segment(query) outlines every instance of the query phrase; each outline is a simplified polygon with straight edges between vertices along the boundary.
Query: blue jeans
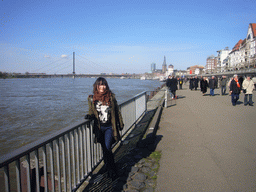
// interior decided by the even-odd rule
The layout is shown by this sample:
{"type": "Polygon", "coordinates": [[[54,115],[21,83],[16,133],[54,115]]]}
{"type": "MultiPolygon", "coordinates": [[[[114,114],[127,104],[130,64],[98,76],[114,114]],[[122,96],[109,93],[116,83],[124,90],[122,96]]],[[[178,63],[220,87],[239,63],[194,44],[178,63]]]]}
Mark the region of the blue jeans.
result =
{"type": "Polygon", "coordinates": [[[214,96],[214,89],[210,89],[210,95],[213,96],[214,96]]]}
{"type": "Polygon", "coordinates": [[[252,94],[245,94],[244,97],[244,105],[247,105],[248,103],[248,95],[249,97],[249,105],[252,105],[253,104],[252,99],[252,94]]]}
{"type": "Polygon", "coordinates": [[[224,95],[225,95],[226,91],[226,86],[222,86],[221,89],[221,94],[224,95]]]}
{"type": "Polygon", "coordinates": [[[233,106],[235,106],[237,102],[239,99],[239,94],[233,94],[232,92],[231,97],[231,101],[233,106]]]}
{"type": "Polygon", "coordinates": [[[101,126],[101,130],[104,137],[103,141],[101,143],[102,148],[103,152],[103,157],[104,163],[105,163],[108,170],[110,169],[115,170],[115,166],[113,153],[112,152],[112,148],[113,132],[112,126],[108,126],[108,127],[101,126]]]}

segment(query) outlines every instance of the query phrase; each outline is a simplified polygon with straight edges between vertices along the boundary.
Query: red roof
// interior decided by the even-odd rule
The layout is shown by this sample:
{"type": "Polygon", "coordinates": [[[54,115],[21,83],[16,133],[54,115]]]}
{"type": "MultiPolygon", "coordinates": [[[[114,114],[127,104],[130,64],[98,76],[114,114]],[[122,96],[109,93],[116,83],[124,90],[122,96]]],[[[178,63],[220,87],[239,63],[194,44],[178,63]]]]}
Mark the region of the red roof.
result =
{"type": "Polygon", "coordinates": [[[256,23],[250,23],[251,29],[252,29],[253,37],[254,39],[256,36],[256,23]]]}
{"type": "Polygon", "coordinates": [[[239,49],[240,45],[242,44],[243,40],[240,39],[237,44],[233,47],[232,51],[240,50],[239,49]]]}

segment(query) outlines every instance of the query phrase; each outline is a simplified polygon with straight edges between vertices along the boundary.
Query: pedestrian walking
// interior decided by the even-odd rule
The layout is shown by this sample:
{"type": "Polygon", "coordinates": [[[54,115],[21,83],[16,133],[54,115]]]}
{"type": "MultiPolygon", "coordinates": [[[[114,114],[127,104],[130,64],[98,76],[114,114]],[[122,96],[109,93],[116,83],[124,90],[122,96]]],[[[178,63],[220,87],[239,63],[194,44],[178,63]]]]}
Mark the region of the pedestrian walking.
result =
{"type": "Polygon", "coordinates": [[[200,81],[200,85],[201,91],[203,95],[204,96],[207,91],[207,87],[209,87],[209,85],[206,77],[202,77],[204,78],[200,81]]]}
{"type": "Polygon", "coordinates": [[[178,81],[177,80],[173,75],[170,81],[170,90],[173,96],[173,99],[177,99],[176,92],[176,90],[179,88],[177,87],[178,81]]]}
{"type": "Polygon", "coordinates": [[[239,99],[239,95],[241,91],[241,86],[238,80],[238,79],[237,75],[234,75],[234,79],[232,80],[230,84],[231,100],[233,106],[236,106],[237,102],[239,99]]]}
{"type": "Polygon", "coordinates": [[[256,77],[253,77],[252,80],[254,84],[254,88],[256,91],[256,77]]]}
{"type": "Polygon", "coordinates": [[[182,89],[183,81],[183,79],[181,78],[177,78],[178,83],[179,85],[179,89],[182,89]]]}
{"type": "Polygon", "coordinates": [[[194,88],[194,78],[192,77],[190,77],[189,82],[189,89],[192,91],[194,88]]]}
{"type": "Polygon", "coordinates": [[[194,81],[194,87],[196,91],[198,87],[199,80],[197,76],[195,76],[194,81]]]}
{"type": "Polygon", "coordinates": [[[212,77],[209,81],[210,95],[210,96],[214,96],[214,89],[217,88],[217,81],[216,81],[214,76],[212,76],[212,77]]]}
{"type": "MultiPolygon", "coordinates": [[[[238,77],[238,81],[240,85],[241,86],[242,86],[242,84],[244,80],[243,76],[239,76],[241,77],[238,77]]],[[[241,87],[241,88],[242,88],[243,87],[241,87]]]]}
{"type": "Polygon", "coordinates": [[[231,91],[230,88],[231,82],[234,78],[235,77],[231,77],[228,83],[229,93],[229,95],[231,95],[231,91]]]}
{"type": "Polygon", "coordinates": [[[222,76],[220,83],[221,85],[221,95],[225,95],[226,94],[226,90],[227,80],[226,76],[222,76]]]}
{"type": "Polygon", "coordinates": [[[249,75],[243,82],[242,86],[244,94],[245,94],[244,97],[244,104],[245,106],[248,105],[249,102],[249,106],[253,106],[252,96],[254,87],[254,84],[249,75]],[[249,100],[248,102],[248,98],[249,96],[249,100]]]}
{"type": "Polygon", "coordinates": [[[105,165],[105,167],[109,177],[114,178],[117,176],[117,168],[114,161],[114,156],[112,152],[112,146],[113,142],[117,142],[121,139],[119,131],[123,129],[124,126],[122,116],[119,107],[115,98],[115,94],[110,90],[107,82],[105,78],[99,77],[95,82],[93,86],[93,95],[88,95],[88,101],[89,111],[85,118],[87,119],[94,120],[94,124],[93,131],[95,138],[94,142],[100,143],[102,147],[103,153],[103,158],[105,165]]]}
{"type": "Polygon", "coordinates": [[[172,77],[173,76],[169,75],[166,81],[166,87],[169,89],[170,93],[170,97],[173,98],[173,96],[171,92],[170,85],[171,87],[171,83],[172,79],[171,81],[172,77]]]}

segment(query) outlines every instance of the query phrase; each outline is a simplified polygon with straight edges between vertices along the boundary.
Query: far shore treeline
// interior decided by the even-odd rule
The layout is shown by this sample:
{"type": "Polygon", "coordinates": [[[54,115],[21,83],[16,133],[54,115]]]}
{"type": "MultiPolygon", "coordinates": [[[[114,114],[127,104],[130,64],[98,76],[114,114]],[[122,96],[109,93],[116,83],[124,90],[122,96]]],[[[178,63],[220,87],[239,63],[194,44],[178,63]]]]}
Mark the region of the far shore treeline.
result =
{"type": "Polygon", "coordinates": [[[35,75],[34,77],[30,75],[28,74],[30,73],[23,73],[25,74],[19,73],[13,73],[1,72],[0,70],[0,79],[15,78],[33,78],[31,77],[35,78],[35,75]]]}

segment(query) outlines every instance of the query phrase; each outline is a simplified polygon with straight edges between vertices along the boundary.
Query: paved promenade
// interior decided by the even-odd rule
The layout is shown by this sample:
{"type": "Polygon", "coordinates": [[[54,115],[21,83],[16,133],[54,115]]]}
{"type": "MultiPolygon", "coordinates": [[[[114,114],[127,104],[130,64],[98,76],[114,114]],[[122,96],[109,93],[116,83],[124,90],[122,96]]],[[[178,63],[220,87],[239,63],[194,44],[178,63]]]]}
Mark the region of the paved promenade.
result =
{"type": "MultiPolygon", "coordinates": [[[[220,96],[220,89],[215,90],[216,96],[209,96],[209,89],[206,96],[202,96],[200,90],[196,91],[189,90],[188,85],[182,90],[178,90],[177,94],[180,98],[174,101],[169,99],[168,104],[168,108],[164,108],[162,114],[157,135],[156,150],[162,151],[162,156],[160,162],[160,167],[157,176],[157,185],[155,191],[160,192],[182,191],[193,192],[205,191],[210,192],[216,191],[221,192],[256,191],[256,103],[252,106],[244,106],[243,102],[244,94],[240,94],[240,101],[237,106],[232,106],[230,95],[220,96]]],[[[256,102],[256,97],[254,94],[253,101],[256,102]]]]}

